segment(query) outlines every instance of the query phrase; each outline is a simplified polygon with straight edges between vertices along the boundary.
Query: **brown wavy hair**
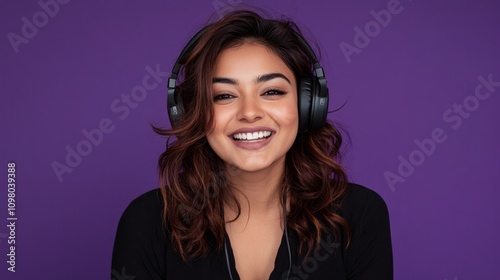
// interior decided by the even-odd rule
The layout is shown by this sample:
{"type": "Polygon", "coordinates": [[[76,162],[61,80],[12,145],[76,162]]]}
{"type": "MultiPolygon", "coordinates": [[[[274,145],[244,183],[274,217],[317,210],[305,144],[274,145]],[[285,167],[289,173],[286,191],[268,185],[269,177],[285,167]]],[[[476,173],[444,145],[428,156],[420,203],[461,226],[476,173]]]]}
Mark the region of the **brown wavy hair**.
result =
{"type": "MultiPolygon", "coordinates": [[[[213,113],[212,83],[214,66],[219,54],[224,50],[248,42],[262,44],[278,55],[293,72],[297,81],[313,75],[312,62],[296,36],[300,31],[292,21],[264,18],[254,11],[233,11],[218,21],[208,24],[203,30],[197,45],[180,59],[182,81],[175,92],[184,106],[184,117],[171,129],[153,128],[157,134],[168,137],[166,149],[161,155],[158,163],[161,191],[164,204],[163,212],[165,228],[171,238],[172,245],[185,261],[196,259],[207,255],[214,247],[219,250],[223,249],[225,236],[224,204],[230,202],[237,206],[238,214],[242,210],[232,191],[232,187],[226,177],[229,168],[215,153],[208,144],[206,134],[213,126],[213,113]],[[177,140],[171,141],[172,135],[177,140]]],[[[299,254],[306,258],[320,243],[322,234],[331,232],[338,241],[345,232],[348,245],[352,235],[347,220],[338,213],[347,187],[347,176],[340,164],[342,136],[339,130],[331,123],[327,121],[322,129],[313,132],[309,131],[298,134],[295,141],[285,157],[285,169],[282,181],[282,195],[287,197],[290,207],[286,217],[288,227],[297,234],[299,242],[299,254]]]]}

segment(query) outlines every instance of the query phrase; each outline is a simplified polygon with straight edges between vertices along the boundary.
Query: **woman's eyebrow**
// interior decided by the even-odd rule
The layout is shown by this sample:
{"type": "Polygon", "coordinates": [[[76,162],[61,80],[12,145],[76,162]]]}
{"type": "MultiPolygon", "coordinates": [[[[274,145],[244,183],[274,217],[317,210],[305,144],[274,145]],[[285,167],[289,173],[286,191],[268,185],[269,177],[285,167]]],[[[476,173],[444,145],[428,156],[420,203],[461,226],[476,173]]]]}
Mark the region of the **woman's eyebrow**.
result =
{"type": "Polygon", "coordinates": [[[284,79],[290,84],[291,84],[290,80],[284,75],[281,73],[268,73],[270,74],[265,74],[258,77],[257,78],[255,81],[255,83],[259,83],[268,81],[276,78],[280,78],[284,79]]]}
{"type": "Polygon", "coordinates": [[[234,85],[238,85],[239,83],[234,79],[223,77],[214,77],[213,79],[213,83],[222,83],[234,85]]]}
{"type": "MultiPolygon", "coordinates": [[[[291,84],[290,80],[284,75],[280,73],[269,73],[257,77],[254,81],[256,83],[260,83],[268,81],[273,79],[280,78],[284,79],[285,80],[290,84],[291,84]]],[[[239,85],[239,82],[235,79],[224,77],[214,77],[213,79],[213,83],[221,83],[233,85],[239,85]]]]}

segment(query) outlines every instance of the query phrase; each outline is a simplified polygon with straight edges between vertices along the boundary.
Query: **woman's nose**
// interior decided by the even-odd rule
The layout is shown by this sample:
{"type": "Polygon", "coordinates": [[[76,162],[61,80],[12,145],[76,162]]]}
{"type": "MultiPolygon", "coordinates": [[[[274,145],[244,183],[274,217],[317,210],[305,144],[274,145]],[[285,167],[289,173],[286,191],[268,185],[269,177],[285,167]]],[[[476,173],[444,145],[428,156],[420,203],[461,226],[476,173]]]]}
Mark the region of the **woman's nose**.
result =
{"type": "Polygon", "coordinates": [[[240,101],[239,107],[238,118],[240,121],[253,122],[257,121],[263,117],[264,113],[262,106],[258,99],[258,97],[252,96],[242,96],[239,101],[240,101]]]}

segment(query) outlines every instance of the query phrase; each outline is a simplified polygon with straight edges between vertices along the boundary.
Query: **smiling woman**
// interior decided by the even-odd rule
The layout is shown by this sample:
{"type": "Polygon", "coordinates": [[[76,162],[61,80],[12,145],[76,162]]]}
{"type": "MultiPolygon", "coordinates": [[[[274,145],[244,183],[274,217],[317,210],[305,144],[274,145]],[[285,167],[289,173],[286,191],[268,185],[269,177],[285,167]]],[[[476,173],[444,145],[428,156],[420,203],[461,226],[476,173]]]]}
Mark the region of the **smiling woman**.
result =
{"type": "Polygon", "coordinates": [[[209,145],[224,162],[247,172],[267,171],[270,177],[283,173],[285,155],[292,145],[297,135],[298,127],[297,87],[293,73],[281,59],[264,45],[254,42],[250,40],[242,45],[224,50],[219,56],[214,67],[213,91],[214,99],[214,128],[206,134],[209,145]]]}
{"type": "Polygon", "coordinates": [[[205,27],[189,42],[177,60],[169,80],[168,105],[172,129],[153,128],[158,134],[177,138],[169,143],[159,159],[160,187],[140,196],[131,203],[120,219],[113,252],[112,269],[144,279],[392,279],[392,253],[388,210],[382,198],[370,189],[347,182],[347,176],[339,162],[342,137],[336,127],[326,119],[328,107],[328,91],[323,71],[313,51],[290,20],[267,19],[252,11],[236,11],[205,27]]]}

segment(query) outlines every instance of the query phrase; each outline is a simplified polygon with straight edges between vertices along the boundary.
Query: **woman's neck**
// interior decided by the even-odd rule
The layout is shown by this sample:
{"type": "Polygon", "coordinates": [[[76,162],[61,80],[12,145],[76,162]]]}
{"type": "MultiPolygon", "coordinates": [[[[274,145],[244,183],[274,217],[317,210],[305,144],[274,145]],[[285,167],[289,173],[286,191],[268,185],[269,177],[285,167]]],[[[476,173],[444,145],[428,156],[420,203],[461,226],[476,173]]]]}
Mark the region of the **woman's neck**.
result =
{"type": "MultiPolygon", "coordinates": [[[[284,171],[284,161],[277,164],[275,164],[266,169],[253,172],[248,172],[237,169],[232,169],[229,167],[229,172],[228,173],[231,184],[234,187],[233,192],[241,207],[241,217],[256,215],[257,216],[266,215],[270,213],[274,213],[277,208],[281,208],[281,191],[284,171]]],[[[235,206],[229,207],[235,212],[235,206]]]]}

